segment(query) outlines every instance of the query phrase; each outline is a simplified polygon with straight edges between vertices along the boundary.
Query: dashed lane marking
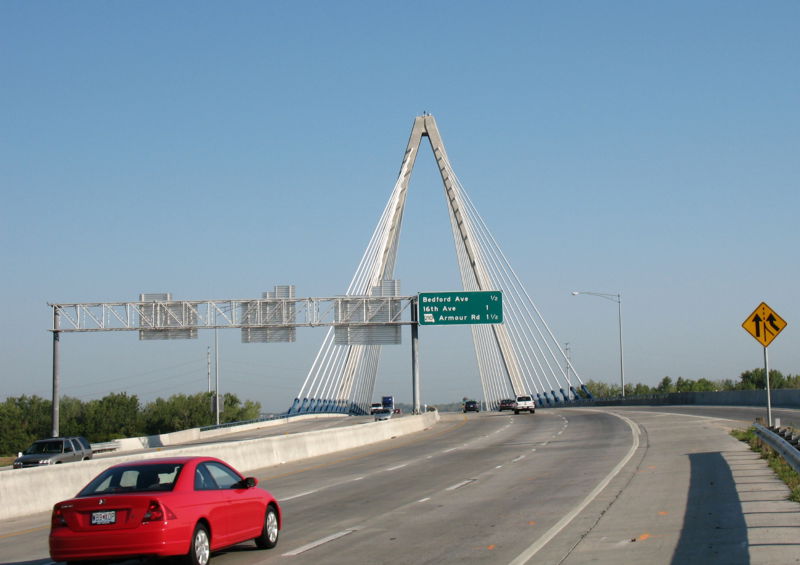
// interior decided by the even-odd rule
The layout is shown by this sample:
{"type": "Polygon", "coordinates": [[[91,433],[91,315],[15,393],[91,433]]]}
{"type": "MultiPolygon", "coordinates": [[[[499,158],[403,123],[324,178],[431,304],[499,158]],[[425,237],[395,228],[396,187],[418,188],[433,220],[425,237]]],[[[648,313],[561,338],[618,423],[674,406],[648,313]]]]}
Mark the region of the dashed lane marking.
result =
{"type": "Polygon", "coordinates": [[[469,479],[460,482],[445,489],[446,491],[450,491],[455,490],[467,485],[476,481],[478,479],[469,479]]]}
{"type": "Polygon", "coordinates": [[[360,528],[352,528],[350,529],[344,530],[312,542],[292,551],[282,554],[282,556],[295,556],[320,546],[350,534],[358,530],[360,528]]]}
{"type": "Polygon", "coordinates": [[[313,494],[318,491],[315,490],[311,490],[313,491],[308,491],[289,496],[283,497],[281,498],[281,502],[283,502],[294,499],[302,497],[313,494]]]}

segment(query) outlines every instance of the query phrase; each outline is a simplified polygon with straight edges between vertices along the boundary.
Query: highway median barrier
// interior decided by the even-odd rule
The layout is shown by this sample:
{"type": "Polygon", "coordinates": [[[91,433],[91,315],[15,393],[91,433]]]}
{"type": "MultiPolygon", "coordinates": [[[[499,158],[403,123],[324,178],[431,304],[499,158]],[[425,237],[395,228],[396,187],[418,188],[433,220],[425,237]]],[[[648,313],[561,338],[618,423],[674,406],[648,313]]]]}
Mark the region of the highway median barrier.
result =
{"type": "MultiPolygon", "coordinates": [[[[382,421],[369,422],[340,427],[294,434],[225,442],[223,433],[235,433],[243,430],[237,427],[225,428],[225,432],[213,430],[220,441],[141,453],[116,452],[111,456],[73,463],[0,471],[0,520],[9,519],[49,511],[56,502],[72,497],[94,477],[109,466],[127,461],[178,456],[214,456],[226,461],[243,473],[250,473],[254,470],[354,448],[421,431],[435,424],[439,419],[439,413],[434,411],[382,421]]],[[[133,438],[131,448],[158,447],[158,445],[145,445],[141,438],[133,438]]],[[[176,437],[165,438],[152,443],[174,442],[176,437]]],[[[191,439],[194,433],[177,432],[191,439]]],[[[126,440],[120,440],[122,448],[126,440]]]]}

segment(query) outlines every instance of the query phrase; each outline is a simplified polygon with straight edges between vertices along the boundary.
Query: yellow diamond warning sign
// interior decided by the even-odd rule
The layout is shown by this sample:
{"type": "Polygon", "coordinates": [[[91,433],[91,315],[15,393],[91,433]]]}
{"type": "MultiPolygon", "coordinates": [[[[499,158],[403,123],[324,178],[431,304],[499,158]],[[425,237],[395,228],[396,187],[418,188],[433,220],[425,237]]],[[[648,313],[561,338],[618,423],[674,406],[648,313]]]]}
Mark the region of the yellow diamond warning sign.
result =
{"type": "Polygon", "coordinates": [[[766,348],[782,330],[786,327],[787,323],[763,301],[743,323],[742,327],[747,331],[758,341],[766,348]]]}

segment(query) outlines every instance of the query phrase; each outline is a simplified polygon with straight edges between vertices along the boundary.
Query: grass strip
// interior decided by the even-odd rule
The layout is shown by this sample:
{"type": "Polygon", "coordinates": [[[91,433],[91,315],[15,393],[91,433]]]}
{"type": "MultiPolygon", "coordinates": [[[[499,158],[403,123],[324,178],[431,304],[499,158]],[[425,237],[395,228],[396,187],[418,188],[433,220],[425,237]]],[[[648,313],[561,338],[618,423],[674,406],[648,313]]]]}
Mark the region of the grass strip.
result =
{"type": "Polygon", "coordinates": [[[752,451],[760,453],[762,459],[765,459],[776,474],[789,488],[791,492],[788,499],[795,502],[800,502],[800,476],[782,457],[759,438],[753,426],[746,430],[732,430],[731,435],[740,440],[749,444],[752,451]]]}

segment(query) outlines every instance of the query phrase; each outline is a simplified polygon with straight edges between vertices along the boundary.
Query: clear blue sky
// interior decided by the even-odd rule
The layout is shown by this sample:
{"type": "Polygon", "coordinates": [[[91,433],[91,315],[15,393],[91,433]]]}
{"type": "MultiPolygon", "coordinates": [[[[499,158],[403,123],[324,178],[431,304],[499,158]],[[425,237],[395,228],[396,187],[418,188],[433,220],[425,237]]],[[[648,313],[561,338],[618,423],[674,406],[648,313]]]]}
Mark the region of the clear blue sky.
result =
{"type": "MultiPolygon", "coordinates": [[[[618,382],[617,316],[615,304],[569,291],[622,292],[627,381],[655,384],[663,377],[723,379],[763,365],[762,348],[740,325],[763,299],[790,324],[769,348],[771,367],[793,374],[800,373],[800,3],[747,1],[669,2],[21,2],[0,2],[0,206],[3,319],[0,338],[0,397],[51,393],[51,312],[46,303],[135,300],[140,292],[168,292],[181,299],[252,298],[281,283],[296,284],[298,297],[343,294],[395,181],[413,120],[425,110],[436,117],[454,169],[560,342],[569,342],[574,363],[583,379],[618,382]]],[[[65,335],[62,341],[62,393],[86,400],[125,390],[143,399],[206,389],[207,332],[195,341],[139,342],[134,333],[65,335]]],[[[459,282],[441,184],[426,146],[412,178],[397,271],[404,293],[458,289],[459,282]]],[[[221,332],[221,387],[273,410],[286,409],[298,391],[324,333],[309,328],[291,345],[241,345],[237,331],[221,332]]],[[[423,401],[433,404],[481,394],[468,332],[460,328],[423,328],[422,340],[423,401]]],[[[387,350],[375,390],[410,402],[408,333],[402,346],[387,350]]]]}

